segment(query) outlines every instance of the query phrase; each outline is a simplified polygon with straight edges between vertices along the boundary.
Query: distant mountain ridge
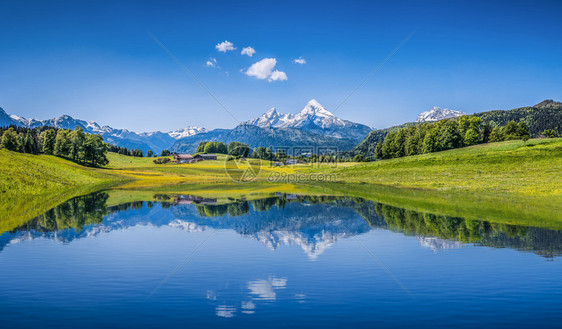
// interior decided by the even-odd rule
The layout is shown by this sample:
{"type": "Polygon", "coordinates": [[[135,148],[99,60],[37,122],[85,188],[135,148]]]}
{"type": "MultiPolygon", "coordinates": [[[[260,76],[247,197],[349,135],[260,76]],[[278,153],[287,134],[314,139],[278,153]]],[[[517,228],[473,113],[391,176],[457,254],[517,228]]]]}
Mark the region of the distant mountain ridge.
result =
{"type": "Polygon", "coordinates": [[[423,112],[418,115],[416,122],[426,122],[437,121],[449,118],[458,117],[458,116],[467,115],[465,112],[458,110],[453,110],[446,108],[442,108],[435,106],[432,110],[423,112]]]}
{"type": "Polygon", "coordinates": [[[218,129],[180,139],[170,148],[171,152],[186,153],[191,153],[195,152],[200,142],[207,141],[220,141],[226,143],[236,141],[248,144],[250,148],[261,146],[276,148],[277,147],[321,147],[334,148],[339,151],[352,149],[357,143],[357,139],[343,138],[337,138],[307,131],[295,128],[262,128],[258,126],[247,124],[241,124],[233,129],[218,129]]]}
{"type": "Polygon", "coordinates": [[[73,129],[78,126],[88,133],[100,134],[107,143],[123,147],[140,149],[145,152],[149,150],[159,153],[165,148],[175,152],[194,153],[199,143],[203,141],[219,141],[227,143],[237,141],[245,143],[252,147],[262,146],[275,147],[293,147],[297,146],[306,147],[328,147],[346,151],[351,149],[371,131],[371,127],[338,118],[313,99],[306,104],[302,111],[297,114],[280,114],[273,108],[259,117],[242,123],[232,129],[215,129],[210,131],[201,127],[188,127],[164,133],[159,131],[153,132],[138,133],[123,129],[116,129],[109,126],[102,126],[95,122],[75,119],[68,115],[46,120],[27,119],[16,115],[9,115],[0,107],[0,126],[7,126],[12,125],[32,128],[42,126],[51,126],[64,129],[73,129]]]}
{"type": "Polygon", "coordinates": [[[171,151],[182,153],[195,152],[198,144],[203,141],[219,141],[227,143],[235,141],[247,144],[252,148],[260,146],[271,147],[322,147],[333,148],[339,151],[349,151],[370,132],[371,128],[367,126],[338,118],[332,113],[327,110],[317,101],[313,99],[297,114],[283,114],[278,112],[276,108],[271,109],[259,117],[243,122],[233,129],[218,129],[180,139],[172,146],[171,151]]]}
{"type": "MultiPolygon", "coordinates": [[[[471,115],[481,118],[482,120],[490,122],[492,125],[503,126],[512,120],[518,122],[524,121],[528,126],[531,139],[539,136],[541,132],[548,129],[552,129],[562,136],[562,103],[551,100],[545,100],[533,106],[528,107],[524,107],[508,110],[497,110],[475,113],[471,115]]],[[[362,154],[368,156],[374,156],[377,143],[382,142],[389,132],[410,126],[420,124],[424,122],[412,122],[383,129],[377,129],[370,132],[352,151],[353,154],[362,154]]]]}
{"type": "Polygon", "coordinates": [[[169,148],[178,139],[208,131],[204,128],[200,127],[188,127],[164,133],[158,131],[154,132],[137,133],[124,129],[116,129],[109,126],[102,126],[95,122],[76,119],[68,115],[63,115],[57,118],[44,120],[28,119],[15,115],[9,115],[0,107],[0,127],[4,127],[12,125],[22,127],[33,128],[43,126],[50,126],[63,129],[73,129],[77,126],[81,127],[85,132],[101,135],[105,141],[111,144],[123,147],[140,149],[145,152],[149,150],[159,153],[164,149],[169,148]]]}

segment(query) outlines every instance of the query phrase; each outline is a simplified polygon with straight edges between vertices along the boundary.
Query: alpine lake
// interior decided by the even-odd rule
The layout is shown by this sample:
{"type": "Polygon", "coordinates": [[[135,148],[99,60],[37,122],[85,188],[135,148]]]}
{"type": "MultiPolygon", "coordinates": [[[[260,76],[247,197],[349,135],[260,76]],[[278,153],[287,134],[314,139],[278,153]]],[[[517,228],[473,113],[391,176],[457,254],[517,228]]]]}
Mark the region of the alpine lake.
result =
{"type": "MultiPolygon", "coordinates": [[[[557,209],[513,202],[504,207],[495,197],[476,196],[465,205],[450,207],[446,197],[430,196],[434,203],[409,202],[399,193],[387,198],[350,190],[290,191],[283,187],[273,187],[259,193],[227,191],[217,194],[210,191],[109,189],[75,197],[0,233],[0,312],[2,328],[150,328],[173,327],[200,328],[373,328],[377,327],[460,328],[543,328],[562,323],[562,215],[557,209]]],[[[425,192],[416,191],[410,200],[426,198],[425,192]]]]}

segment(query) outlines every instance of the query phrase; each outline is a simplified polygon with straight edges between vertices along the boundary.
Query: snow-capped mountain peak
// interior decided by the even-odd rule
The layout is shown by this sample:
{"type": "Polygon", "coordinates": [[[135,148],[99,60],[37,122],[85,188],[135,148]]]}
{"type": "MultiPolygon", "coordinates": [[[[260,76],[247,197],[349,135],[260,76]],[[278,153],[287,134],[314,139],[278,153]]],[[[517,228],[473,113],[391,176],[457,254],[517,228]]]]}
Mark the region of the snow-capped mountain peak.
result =
{"type": "Polygon", "coordinates": [[[171,137],[175,139],[179,139],[190,136],[200,133],[204,133],[207,132],[207,129],[202,127],[190,126],[186,126],[188,127],[168,132],[167,134],[171,137]]]}
{"type": "Polygon", "coordinates": [[[313,115],[319,116],[322,117],[334,117],[335,119],[335,115],[324,108],[319,102],[314,99],[312,99],[307,103],[305,107],[299,114],[304,116],[313,115]]]}
{"type": "Polygon", "coordinates": [[[273,107],[259,117],[245,122],[243,123],[245,124],[258,126],[262,128],[276,127],[280,127],[289,122],[294,118],[294,114],[280,114],[275,107],[273,107]]]}
{"type": "Polygon", "coordinates": [[[285,114],[279,113],[274,107],[259,117],[242,123],[248,125],[254,125],[263,128],[291,128],[309,131],[315,133],[327,135],[338,138],[353,138],[360,140],[372,130],[367,126],[340,119],[329,111],[316,100],[312,98],[298,114],[285,114]]]}
{"type": "Polygon", "coordinates": [[[335,123],[340,126],[345,125],[344,121],[338,118],[333,114],[327,110],[317,101],[313,99],[307,103],[305,107],[297,114],[285,114],[279,113],[275,107],[266,112],[259,117],[245,122],[244,124],[255,125],[264,128],[274,127],[275,128],[302,128],[312,124],[324,128],[328,125],[332,125],[335,123]]]}
{"type": "Polygon", "coordinates": [[[449,118],[457,117],[462,116],[467,114],[463,111],[457,110],[453,110],[446,108],[442,108],[435,106],[432,110],[423,112],[418,115],[416,122],[424,122],[437,121],[449,118]]]}

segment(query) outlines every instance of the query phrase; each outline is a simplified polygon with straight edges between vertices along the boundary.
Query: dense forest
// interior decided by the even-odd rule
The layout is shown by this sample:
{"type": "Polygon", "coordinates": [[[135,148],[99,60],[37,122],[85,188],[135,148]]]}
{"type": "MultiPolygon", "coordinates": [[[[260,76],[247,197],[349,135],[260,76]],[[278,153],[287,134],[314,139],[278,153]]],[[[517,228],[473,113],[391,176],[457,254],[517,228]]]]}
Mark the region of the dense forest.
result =
{"type": "Polygon", "coordinates": [[[495,126],[505,126],[509,121],[524,122],[528,126],[531,139],[532,138],[539,137],[544,130],[554,130],[558,136],[562,134],[562,103],[550,100],[546,100],[532,107],[526,107],[505,111],[498,110],[478,113],[473,115],[480,118],[484,121],[488,121],[495,126]]]}
{"type": "Polygon", "coordinates": [[[494,127],[488,122],[483,122],[481,118],[473,116],[462,116],[457,118],[447,119],[435,122],[422,124],[401,129],[388,133],[383,142],[377,144],[375,152],[376,157],[380,159],[386,159],[441,151],[489,142],[494,142],[508,140],[521,139],[525,140],[529,139],[529,132],[525,122],[519,122],[511,121],[506,125],[502,127],[494,127]]]}
{"type": "Polygon", "coordinates": [[[60,129],[42,126],[44,127],[30,128],[16,127],[0,128],[0,147],[13,151],[32,154],[37,154],[41,153],[65,158],[83,165],[96,166],[102,166],[108,164],[108,160],[106,156],[107,150],[107,144],[103,142],[102,135],[84,133],[83,129],[77,126],[75,130],[60,129]]]}
{"type": "MultiPolygon", "coordinates": [[[[492,128],[496,127],[507,126],[510,121],[514,121],[517,123],[524,122],[528,129],[530,138],[534,138],[542,136],[551,137],[562,135],[562,103],[550,100],[546,100],[534,106],[519,108],[505,111],[499,110],[477,113],[468,117],[476,117],[482,119],[483,123],[489,124],[492,128]]],[[[414,122],[388,128],[375,130],[369,133],[364,140],[355,147],[349,154],[354,155],[359,154],[368,157],[374,158],[376,154],[377,145],[381,144],[389,133],[398,131],[405,128],[414,127],[427,124],[428,123],[412,123],[414,122]]]]}

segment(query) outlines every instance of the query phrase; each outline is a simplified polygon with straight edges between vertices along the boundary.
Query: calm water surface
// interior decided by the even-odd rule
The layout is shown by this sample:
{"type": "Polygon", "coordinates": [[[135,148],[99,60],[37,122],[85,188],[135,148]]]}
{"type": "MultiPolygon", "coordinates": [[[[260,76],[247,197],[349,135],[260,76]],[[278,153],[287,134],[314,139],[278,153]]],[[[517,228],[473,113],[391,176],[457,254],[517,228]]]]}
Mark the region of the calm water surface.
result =
{"type": "Polygon", "coordinates": [[[359,199],[278,195],[255,201],[233,200],[227,204],[217,204],[216,200],[188,196],[156,195],[153,202],[137,202],[110,207],[106,205],[107,194],[102,192],[68,201],[16,230],[0,234],[0,315],[2,327],[46,327],[69,328],[111,327],[128,328],[174,326],[191,327],[299,328],[374,327],[475,327],[534,328],[562,326],[562,265],[559,258],[562,251],[562,231],[489,223],[415,212],[359,199]]]}

